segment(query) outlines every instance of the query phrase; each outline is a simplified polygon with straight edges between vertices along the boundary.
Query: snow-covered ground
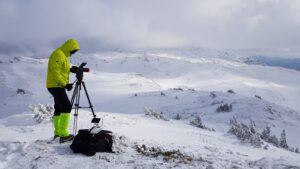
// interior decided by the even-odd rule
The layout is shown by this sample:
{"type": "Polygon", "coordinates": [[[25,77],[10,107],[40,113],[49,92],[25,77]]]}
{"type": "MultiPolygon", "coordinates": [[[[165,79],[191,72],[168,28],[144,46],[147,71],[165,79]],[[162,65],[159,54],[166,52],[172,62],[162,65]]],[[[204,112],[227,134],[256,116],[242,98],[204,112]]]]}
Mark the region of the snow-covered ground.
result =
{"type": "MultiPolygon", "coordinates": [[[[93,104],[98,116],[103,119],[103,128],[113,131],[115,135],[115,154],[99,153],[93,157],[87,157],[72,153],[68,144],[47,144],[46,140],[52,137],[52,124],[48,115],[40,124],[35,121],[34,114],[29,108],[30,105],[53,103],[52,99],[45,88],[45,77],[47,69],[47,59],[36,59],[28,57],[20,57],[14,58],[4,57],[0,59],[0,168],[262,168],[300,168],[300,155],[286,150],[275,147],[267,143],[269,149],[256,148],[246,143],[242,143],[234,136],[228,133],[229,127],[229,121],[233,116],[239,121],[249,124],[251,120],[255,122],[257,128],[260,132],[267,126],[271,127],[272,132],[278,137],[282,130],[286,130],[288,143],[292,147],[299,147],[300,111],[299,99],[300,93],[300,72],[281,68],[246,64],[248,57],[232,52],[209,50],[167,50],[124,52],[105,52],[87,55],[77,54],[71,58],[72,64],[77,65],[86,61],[91,69],[91,73],[85,73],[84,79],[93,104]],[[189,123],[197,116],[201,117],[204,125],[216,131],[205,130],[193,126],[189,123]],[[153,118],[145,115],[146,110],[161,111],[167,120],[153,118]],[[219,106],[226,103],[232,105],[232,112],[216,112],[219,106]],[[172,156],[166,156],[165,152],[171,152],[172,156]]],[[[90,128],[91,113],[81,109],[79,116],[79,128],[90,128]]],[[[75,80],[71,74],[70,81],[75,80]]],[[[87,101],[82,99],[84,105],[87,101]]]]}

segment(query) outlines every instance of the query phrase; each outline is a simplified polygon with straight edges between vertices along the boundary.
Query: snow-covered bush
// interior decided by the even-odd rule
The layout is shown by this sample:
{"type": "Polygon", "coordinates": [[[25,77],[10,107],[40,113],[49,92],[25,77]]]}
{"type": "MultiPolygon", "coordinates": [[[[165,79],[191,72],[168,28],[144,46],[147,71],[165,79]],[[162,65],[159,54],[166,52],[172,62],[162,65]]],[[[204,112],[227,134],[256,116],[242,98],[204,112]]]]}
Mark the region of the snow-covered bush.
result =
{"type": "Polygon", "coordinates": [[[160,157],[166,162],[170,161],[178,163],[190,163],[195,160],[199,161],[200,159],[193,157],[195,156],[190,156],[180,151],[182,150],[173,150],[175,149],[168,150],[162,147],[155,146],[150,143],[140,142],[136,142],[131,140],[125,136],[117,135],[114,132],[113,139],[113,144],[113,148],[114,152],[119,153],[128,153],[128,151],[133,151],[130,149],[132,149],[141,155],[149,157],[156,158],[160,157]]]}
{"type": "Polygon", "coordinates": [[[261,147],[263,143],[261,140],[260,134],[256,132],[255,127],[255,126],[254,122],[251,122],[251,124],[249,126],[243,123],[238,122],[234,116],[230,121],[231,127],[229,131],[229,133],[236,135],[238,139],[242,141],[243,142],[247,142],[256,147],[261,147]]]}
{"type": "Polygon", "coordinates": [[[137,144],[134,147],[135,150],[139,153],[145,156],[156,158],[158,157],[162,157],[164,161],[171,161],[179,163],[183,163],[188,164],[195,160],[192,156],[187,155],[183,154],[180,150],[166,150],[162,148],[158,147],[149,147],[144,144],[141,145],[137,144]]]}
{"type": "Polygon", "coordinates": [[[178,112],[177,115],[173,118],[176,120],[180,120],[181,118],[180,114],[178,112]]]}
{"type": "Polygon", "coordinates": [[[269,149],[269,145],[267,143],[263,148],[263,149],[268,150],[269,149]]]}
{"type": "Polygon", "coordinates": [[[146,56],[144,59],[145,62],[149,62],[150,61],[146,56]]]}
{"type": "Polygon", "coordinates": [[[296,147],[295,152],[299,154],[300,152],[299,153],[299,148],[297,148],[296,147]]]}
{"type": "Polygon", "coordinates": [[[123,152],[124,153],[127,149],[131,147],[131,144],[133,144],[133,142],[125,136],[116,134],[117,133],[113,133],[113,151],[117,153],[123,152]]]}
{"type": "Polygon", "coordinates": [[[26,93],[24,89],[22,89],[18,88],[17,90],[17,94],[25,94],[26,93]]]}
{"type": "Polygon", "coordinates": [[[27,94],[31,95],[32,93],[30,91],[20,88],[19,87],[16,91],[17,94],[19,95],[23,95],[27,94]]]}
{"type": "Polygon", "coordinates": [[[263,140],[276,146],[278,146],[278,138],[274,135],[271,136],[271,130],[269,126],[267,126],[262,132],[261,137],[263,140]]]}
{"type": "Polygon", "coordinates": [[[211,106],[224,103],[225,102],[221,101],[216,100],[214,101],[210,104],[211,106]]]}
{"type": "Polygon", "coordinates": [[[205,129],[207,128],[203,125],[202,120],[200,116],[196,116],[191,122],[190,120],[190,124],[199,128],[205,129]]]}
{"type": "Polygon", "coordinates": [[[271,128],[269,126],[265,126],[267,127],[262,131],[261,136],[262,139],[267,142],[272,144],[277,147],[279,146],[279,142],[278,138],[274,135],[271,135],[271,128]]]}
{"type": "Polygon", "coordinates": [[[20,61],[21,60],[20,57],[14,57],[15,62],[16,61],[20,61]]]}
{"type": "Polygon", "coordinates": [[[271,143],[275,146],[278,147],[279,146],[279,142],[278,138],[274,135],[273,134],[270,138],[269,143],[271,143]]]}
{"type": "Polygon", "coordinates": [[[264,108],[265,111],[273,115],[276,114],[280,114],[278,111],[271,106],[268,106],[264,108]]]}
{"type": "Polygon", "coordinates": [[[265,65],[258,60],[258,59],[250,57],[244,59],[244,63],[251,65],[258,65],[256,64],[265,65]]]}
{"type": "Polygon", "coordinates": [[[232,104],[226,104],[228,103],[224,104],[221,104],[216,110],[216,112],[231,112],[232,110],[232,104]]]}
{"type": "Polygon", "coordinates": [[[214,93],[216,92],[210,92],[210,97],[212,98],[216,98],[218,96],[214,93]]]}
{"type": "Polygon", "coordinates": [[[256,98],[261,99],[262,99],[262,97],[258,95],[255,95],[256,98]]]}
{"type": "Polygon", "coordinates": [[[214,131],[216,130],[206,127],[202,122],[202,120],[200,116],[196,116],[191,122],[190,120],[190,125],[200,128],[207,130],[214,131]]]}
{"type": "Polygon", "coordinates": [[[185,91],[181,88],[174,88],[171,90],[181,91],[185,91]]]}
{"type": "Polygon", "coordinates": [[[295,152],[295,149],[296,148],[292,147],[287,150],[290,150],[288,151],[295,152]]]}
{"type": "Polygon", "coordinates": [[[197,91],[195,89],[191,88],[190,88],[188,90],[193,92],[197,91]]]}
{"type": "Polygon", "coordinates": [[[35,119],[37,123],[41,123],[44,120],[48,118],[51,119],[52,116],[54,112],[54,108],[53,104],[45,104],[47,105],[42,104],[39,104],[35,105],[31,105],[29,108],[33,111],[35,115],[34,114],[34,119],[35,119]]]}
{"type": "Polygon", "coordinates": [[[151,117],[156,119],[168,121],[168,119],[164,116],[163,112],[157,112],[153,110],[146,107],[145,107],[144,111],[146,116],[151,117]]]}

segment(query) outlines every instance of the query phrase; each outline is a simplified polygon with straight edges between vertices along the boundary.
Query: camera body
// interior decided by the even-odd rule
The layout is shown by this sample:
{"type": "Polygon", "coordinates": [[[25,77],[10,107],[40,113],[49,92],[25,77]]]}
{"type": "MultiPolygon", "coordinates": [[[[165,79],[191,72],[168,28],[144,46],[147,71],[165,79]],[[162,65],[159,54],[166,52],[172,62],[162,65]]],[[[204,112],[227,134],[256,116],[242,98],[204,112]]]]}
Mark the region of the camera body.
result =
{"type": "Polygon", "coordinates": [[[83,74],[84,72],[88,72],[91,70],[88,68],[84,68],[84,65],[85,67],[87,63],[83,62],[79,67],[75,66],[73,66],[70,68],[70,72],[74,73],[75,75],[76,73],[76,77],[78,81],[82,81],[83,79],[83,74]]]}

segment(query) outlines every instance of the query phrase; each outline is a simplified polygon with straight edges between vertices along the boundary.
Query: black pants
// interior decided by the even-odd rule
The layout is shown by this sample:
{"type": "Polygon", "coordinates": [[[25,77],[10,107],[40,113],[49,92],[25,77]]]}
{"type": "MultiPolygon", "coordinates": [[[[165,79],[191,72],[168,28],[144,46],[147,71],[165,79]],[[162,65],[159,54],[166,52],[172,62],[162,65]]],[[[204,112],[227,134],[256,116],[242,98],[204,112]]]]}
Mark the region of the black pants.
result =
{"type": "Polygon", "coordinates": [[[72,108],[72,106],[64,88],[48,88],[48,90],[52,95],[54,98],[54,107],[55,109],[54,114],[55,116],[59,116],[61,112],[66,113],[70,113],[72,108]]]}

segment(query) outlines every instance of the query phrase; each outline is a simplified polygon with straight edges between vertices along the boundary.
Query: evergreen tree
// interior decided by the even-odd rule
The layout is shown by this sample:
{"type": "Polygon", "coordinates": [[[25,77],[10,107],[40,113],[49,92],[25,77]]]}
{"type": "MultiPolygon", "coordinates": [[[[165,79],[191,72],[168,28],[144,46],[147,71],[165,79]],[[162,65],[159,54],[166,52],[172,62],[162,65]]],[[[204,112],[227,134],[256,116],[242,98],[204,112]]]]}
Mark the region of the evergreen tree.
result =
{"type": "Polygon", "coordinates": [[[285,130],[283,130],[281,134],[279,145],[279,146],[283,148],[288,149],[289,147],[287,143],[285,130]]]}
{"type": "Polygon", "coordinates": [[[179,113],[175,116],[175,120],[180,120],[181,118],[180,114],[179,113]]]}
{"type": "Polygon", "coordinates": [[[269,126],[267,126],[263,131],[261,137],[261,138],[267,142],[270,142],[271,135],[271,131],[269,126]]]}
{"type": "Polygon", "coordinates": [[[251,133],[256,133],[256,127],[255,123],[251,118],[250,123],[250,127],[251,133]]]}

